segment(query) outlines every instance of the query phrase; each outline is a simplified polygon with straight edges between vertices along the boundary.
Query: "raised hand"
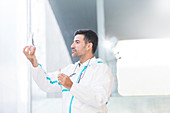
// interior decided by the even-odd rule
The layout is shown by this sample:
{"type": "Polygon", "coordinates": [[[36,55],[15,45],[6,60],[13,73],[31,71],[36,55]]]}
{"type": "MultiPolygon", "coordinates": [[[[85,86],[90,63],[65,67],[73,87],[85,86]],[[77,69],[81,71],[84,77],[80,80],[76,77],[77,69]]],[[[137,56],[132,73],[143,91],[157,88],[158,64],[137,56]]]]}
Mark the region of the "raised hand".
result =
{"type": "Polygon", "coordinates": [[[35,55],[36,47],[34,46],[25,46],[23,50],[23,52],[29,61],[32,63],[33,67],[37,67],[38,65],[38,63],[35,55]]]}

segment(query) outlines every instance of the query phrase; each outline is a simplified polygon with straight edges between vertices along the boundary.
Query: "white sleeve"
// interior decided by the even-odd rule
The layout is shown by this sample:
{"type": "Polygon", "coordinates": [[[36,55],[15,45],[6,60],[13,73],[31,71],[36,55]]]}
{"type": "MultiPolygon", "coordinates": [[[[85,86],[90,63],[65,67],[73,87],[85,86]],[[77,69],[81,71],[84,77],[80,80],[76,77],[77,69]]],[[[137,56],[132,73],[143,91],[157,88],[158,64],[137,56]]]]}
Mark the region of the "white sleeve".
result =
{"type": "Polygon", "coordinates": [[[34,80],[41,90],[45,91],[46,92],[57,92],[61,91],[61,85],[58,84],[58,78],[57,80],[58,74],[58,72],[50,73],[46,73],[40,65],[38,65],[38,67],[32,69],[32,73],[31,71],[34,80]]]}
{"type": "Polygon", "coordinates": [[[95,81],[94,79],[91,84],[88,85],[88,88],[87,86],[83,86],[83,84],[79,84],[75,83],[73,84],[70,91],[72,95],[80,101],[84,103],[98,108],[101,107],[107,103],[110,97],[111,91],[112,93],[113,83],[113,76],[110,69],[109,70],[108,66],[104,66],[104,68],[100,69],[102,68],[98,69],[99,70],[95,73],[96,75],[95,81]]]}

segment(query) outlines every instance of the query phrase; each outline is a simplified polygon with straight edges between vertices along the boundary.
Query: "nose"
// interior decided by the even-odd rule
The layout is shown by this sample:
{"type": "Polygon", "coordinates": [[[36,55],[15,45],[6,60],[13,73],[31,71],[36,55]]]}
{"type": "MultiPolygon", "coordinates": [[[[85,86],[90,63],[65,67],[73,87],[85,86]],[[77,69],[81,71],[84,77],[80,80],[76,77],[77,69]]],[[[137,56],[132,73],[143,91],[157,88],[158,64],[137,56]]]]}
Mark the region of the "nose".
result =
{"type": "Polygon", "coordinates": [[[71,46],[71,48],[74,48],[75,46],[74,41],[71,46]]]}

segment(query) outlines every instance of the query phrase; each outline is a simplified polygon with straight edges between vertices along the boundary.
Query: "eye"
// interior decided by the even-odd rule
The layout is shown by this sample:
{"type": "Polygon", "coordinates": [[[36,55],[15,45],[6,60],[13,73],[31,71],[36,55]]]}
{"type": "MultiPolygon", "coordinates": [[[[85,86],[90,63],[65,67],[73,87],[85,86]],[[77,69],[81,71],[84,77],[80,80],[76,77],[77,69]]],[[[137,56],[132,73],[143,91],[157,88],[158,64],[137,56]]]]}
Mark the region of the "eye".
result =
{"type": "Polygon", "coordinates": [[[74,41],[77,43],[80,43],[80,41],[78,40],[74,41]]]}

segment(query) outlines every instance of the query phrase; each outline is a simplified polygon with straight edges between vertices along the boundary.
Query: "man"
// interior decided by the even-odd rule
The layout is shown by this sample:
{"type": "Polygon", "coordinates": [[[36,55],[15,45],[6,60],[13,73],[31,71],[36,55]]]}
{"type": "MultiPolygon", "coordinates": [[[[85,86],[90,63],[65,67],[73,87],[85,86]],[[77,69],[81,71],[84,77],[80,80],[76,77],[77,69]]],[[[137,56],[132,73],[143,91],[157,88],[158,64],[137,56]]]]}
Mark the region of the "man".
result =
{"type": "Polygon", "coordinates": [[[23,50],[23,51],[27,58],[32,64],[33,68],[34,66],[33,73],[33,78],[39,87],[43,90],[47,92],[55,92],[59,90],[62,90],[63,103],[63,113],[107,113],[107,108],[106,106],[109,100],[113,85],[113,77],[111,72],[107,65],[97,60],[94,56],[98,43],[98,38],[96,34],[96,33],[91,30],[77,30],[75,33],[74,41],[72,45],[71,44],[72,52],[72,56],[80,59],[81,60],[75,63],[76,64],[71,64],[64,68],[60,73],[56,72],[50,74],[45,72],[42,67],[38,62],[36,58],[35,53],[36,48],[33,46],[26,46],[23,50]]]}

